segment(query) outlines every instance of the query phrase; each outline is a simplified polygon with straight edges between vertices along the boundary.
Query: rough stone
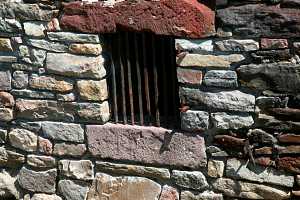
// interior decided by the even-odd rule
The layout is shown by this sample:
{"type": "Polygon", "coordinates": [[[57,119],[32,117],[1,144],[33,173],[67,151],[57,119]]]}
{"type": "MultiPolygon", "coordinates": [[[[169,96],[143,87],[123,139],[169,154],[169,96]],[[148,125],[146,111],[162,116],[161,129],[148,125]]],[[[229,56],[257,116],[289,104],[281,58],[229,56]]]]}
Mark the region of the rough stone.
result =
{"type": "Polygon", "coordinates": [[[249,183],[247,182],[237,181],[225,178],[220,178],[215,181],[214,181],[212,185],[215,190],[219,192],[221,192],[225,195],[231,197],[236,197],[250,199],[274,199],[278,200],[291,198],[290,197],[290,192],[287,191],[273,186],[268,186],[260,184],[249,183]]]}
{"type": "Polygon", "coordinates": [[[28,64],[20,63],[13,63],[12,66],[12,68],[16,70],[20,70],[34,72],[38,72],[39,70],[39,68],[37,66],[28,64]]]}
{"type": "Polygon", "coordinates": [[[88,57],[69,54],[62,54],[48,53],[47,56],[46,63],[47,69],[49,73],[80,78],[94,78],[98,79],[103,78],[106,74],[106,72],[103,65],[104,60],[103,60],[102,56],[94,57],[88,57]]]}
{"type": "Polygon", "coordinates": [[[237,180],[239,179],[252,181],[262,183],[266,183],[287,187],[293,187],[294,183],[294,176],[289,175],[284,172],[285,171],[281,171],[271,168],[266,168],[258,166],[254,166],[253,164],[249,164],[245,161],[243,160],[239,160],[235,158],[234,158],[227,160],[226,172],[226,176],[233,179],[237,180]]]}
{"type": "Polygon", "coordinates": [[[224,51],[242,52],[243,51],[254,51],[259,49],[259,43],[254,40],[240,40],[230,39],[228,40],[223,40],[215,42],[215,43],[217,50],[224,51]]]}
{"type": "Polygon", "coordinates": [[[168,179],[170,178],[170,174],[168,169],[164,168],[147,167],[138,165],[120,164],[116,164],[114,163],[97,161],[95,166],[96,170],[107,173],[111,174],[128,175],[146,177],[151,178],[164,179],[168,179]]]}
{"type": "Polygon", "coordinates": [[[46,26],[45,22],[30,21],[28,22],[23,23],[25,32],[26,35],[39,38],[44,38],[45,36],[45,28],[46,30],[45,24],[46,26]]]}
{"type": "Polygon", "coordinates": [[[9,150],[3,147],[0,147],[0,166],[2,167],[17,168],[22,165],[25,161],[25,156],[19,153],[14,152],[16,151],[9,150]]]}
{"type": "Polygon", "coordinates": [[[44,91],[40,91],[30,90],[26,89],[18,90],[13,89],[11,92],[11,94],[15,96],[15,97],[19,97],[37,99],[55,99],[55,94],[50,92],[44,91]]]}
{"type": "Polygon", "coordinates": [[[11,90],[11,75],[10,71],[0,71],[0,90],[5,91],[11,90]]]}
{"type": "Polygon", "coordinates": [[[104,125],[88,125],[86,129],[88,144],[88,148],[92,155],[97,158],[108,158],[116,160],[129,160],[131,161],[152,164],[184,166],[191,168],[198,168],[206,165],[206,157],[204,140],[201,136],[188,134],[176,133],[171,133],[162,128],[137,127],[109,124],[104,125]]]}
{"type": "Polygon", "coordinates": [[[109,106],[108,101],[104,101],[103,103],[80,103],[76,104],[77,109],[76,112],[80,120],[84,122],[93,122],[99,124],[103,124],[107,122],[110,118],[110,110],[109,106]]]}
{"type": "Polygon", "coordinates": [[[181,193],[181,200],[223,200],[223,195],[221,194],[217,194],[211,191],[206,191],[202,193],[198,194],[195,194],[189,191],[184,191],[182,192],[181,193]]]}
{"type": "Polygon", "coordinates": [[[256,98],[256,106],[257,106],[261,109],[275,108],[278,107],[285,107],[285,102],[287,102],[283,100],[282,101],[280,97],[273,97],[261,96],[256,98]]]}
{"type": "Polygon", "coordinates": [[[237,138],[232,136],[226,135],[216,135],[214,138],[214,140],[215,142],[223,147],[233,150],[243,151],[245,144],[245,139],[237,138]]]}
{"type": "Polygon", "coordinates": [[[8,172],[4,170],[1,170],[0,175],[0,198],[7,199],[19,199],[20,197],[20,195],[15,183],[16,181],[16,177],[13,176],[8,172]]]}
{"type": "Polygon", "coordinates": [[[0,56],[0,62],[5,63],[12,63],[17,62],[17,58],[14,56],[0,56]]]}
{"type": "Polygon", "coordinates": [[[183,188],[187,188],[197,190],[203,190],[209,187],[205,177],[202,172],[196,171],[183,171],[173,170],[172,173],[171,179],[175,182],[175,184],[183,188]]]}
{"type": "Polygon", "coordinates": [[[72,160],[60,160],[58,166],[60,173],[64,176],[77,179],[84,180],[90,180],[94,178],[94,168],[92,162],[88,160],[82,160],[78,161],[72,160]]]}
{"type": "Polygon", "coordinates": [[[228,69],[231,65],[232,64],[240,62],[244,60],[245,58],[244,56],[240,54],[236,54],[220,56],[211,55],[191,54],[187,54],[183,56],[178,58],[177,59],[177,65],[181,67],[192,67],[203,68],[207,68],[214,69],[212,68],[219,69],[228,69]]]}
{"type": "Polygon", "coordinates": [[[235,71],[219,70],[208,70],[210,71],[206,72],[204,77],[203,82],[206,86],[216,87],[229,88],[237,88],[238,86],[237,79],[237,75],[235,71]]]}
{"type": "Polygon", "coordinates": [[[300,109],[286,108],[271,108],[273,109],[268,109],[268,113],[269,113],[274,116],[278,119],[287,120],[293,119],[293,121],[300,121],[300,109]]]}
{"type": "Polygon", "coordinates": [[[15,71],[13,74],[13,78],[12,83],[15,88],[22,89],[26,88],[28,85],[28,73],[26,73],[23,71],[15,71]]]}
{"type": "Polygon", "coordinates": [[[0,106],[3,107],[13,107],[15,103],[14,98],[10,93],[6,92],[0,92],[0,106]]]}
{"type": "Polygon", "coordinates": [[[158,199],[161,192],[161,186],[157,183],[149,179],[140,177],[113,177],[106,174],[101,173],[97,173],[95,178],[89,191],[87,196],[87,200],[100,199],[107,198],[105,197],[110,196],[112,200],[116,200],[120,199],[127,200],[140,200],[142,196],[146,200],[151,200],[158,199]],[[103,187],[98,187],[99,184],[103,187]]]}
{"type": "Polygon", "coordinates": [[[202,131],[208,129],[209,125],[209,113],[202,111],[197,111],[189,110],[185,112],[181,112],[181,126],[182,130],[196,132],[198,131],[202,131]]]}
{"type": "Polygon", "coordinates": [[[58,77],[50,76],[40,76],[36,74],[34,74],[30,76],[29,81],[29,85],[31,88],[38,89],[54,91],[61,92],[67,92],[72,90],[73,88],[73,82],[70,80],[58,77]]]}
{"type": "Polygon", "coordinates": [[[122,1],[111,6],[104,6],[100,4],[87,5],[82,7],[80,3],[71,3],[65,6],[64,7],[64,14],[60,22],[62,29],[70,31],[89,33],[112,33],[117,31],[117,27],[121,26],[124,29],[141,32],[142,31],[149,31],[159,35],[169,35],[183,37],[195,38],[206,37],[214,34],[215,29],[214,24],[214,12],[209,8],[199,2],[183,0],[185,1],[175,0],[171,2],[166,0],[150,2],[146,1],[137,2],[133,4],[126,1],[122,1]],[[93,11],[93,15],[90,15],[91,11],[93,11]],[[190,13],[190,15],[186,15],[186,13],[190,13]]]}
{"type": "Polygon", "coordinates": [[[258,62],[269,63],[274,62],[287,61],[291,60],[291,59],[293,55],[290,50],[291,49],[279,49],[277,50],[269,50],[257,51],[251,54],[251,55],[257,63],[258,62]]]}
{"type": "Polygon", "coordinates": [[[37,135],[34,133],[25,129],[14,129],[10,132],[9,133],[9,140],[12,146],[25,151],[29,152],[33,152],[37,150],[37,135]]]}
{"type": "Polygon", "coordinates": [[[64,44],[53,42],[51,42],[44,40],[33,39],[29,39],[25,42],[30,46],[31,46],[45,50],[53,52],[61,53],[69,51],[68,50],[68,46],[64,44]]]}
{"type": "Polygon", "coordinates": [[[9,122],[13,120],[14,119],[13,110],[9,108],[0,108],[0,121],[5,122],[9,122]]]}
{"type": "Polygon", "coordinates": [[[88,187],[83,183],[78,181],[66,180],[60,180],[58,183],[58,190],[61,195],[67,200],[85,200],[87,195],[88,189],[88,187]],[[77,192],[74,192],[75,191],[77,192]]]}
{"type": "Polygon", "coordinates": [[[45,138],[48,138],[54,140],[58,140],[70,142],[75,142],[82,143],[84,140],[84,131],[80,124],[75,124],[56,122],[42,122],[42,133],[45,138]]]}
{"type": "Polygon", "coordinates": [[[4,130],[0,129],[0,144],[2,144],[6,143],[7,137],[7,130],[4,130]]]}
{"type": "Polygon", "coordinates": [[[101,54],[102,52],[102,46],[99,44],[70,44],[69,48],[70,52],[76,54],[89,55],[93,55],[97,56],[101,54]]]}
{"type": "Polygon", "coordinates": [[[223,173],[224,171],[225,165],[223,161],[213,160],[209,160],[208,163],[207,170],[208,170],[207,172],[208,176],[216,178],[223,177],[223,173]]]}
{"type": "Polygon", "coordinates": [[[4,38],[0,38],[0,51],[5,52],[12,52],[13,50],[10,39],[4,38]]]}
{"type": "Polygon", "coordinates": [[[277,137],[278,139],[281,143],[295,143],[300,144],[300,135],[294,134],[282,134],[277,137]]]}
{"type": "Polygon", "coordinates": [[[271,147],[260,147],[262,148],[255,149],[255,155],[272,155],[273,151],[273,148],[271,147]]]}
{"type": "Polygon", "coordinates": [[[300,4],[299,0],[283,0],[281,3],[281,7],[294,8],[300,8],[300,4]]]}
{"type": "Polygon", "coordinates": [[[255,37],[277,37],[286,38],[297,37],[299,34],[300,17],[300,13],[299,9],[280,8],[279,6],[271,6],[263,4],[247,4],[249,5],[235,6],[217,10],[217,16],[220,21],[223,25],[223,27],[231,28],[234,35],[248,38],[255,37]],[[285,25],[283,29],[283,24],[285,25]],[[262,16],[264,17],[257,17],[262,16]]]}
{"type": "Polygon", "coordinates": [[[212,52],[214,47],[212,43],[212,40],[192,40],[180,39],[176,39],[175,42],[176,46],[176,50],[179,51],[195,53],[210,52],[212,52]]]}
{"type": "Polygon", "coordinates": [[[62,107],[64,106],[63,105],[55,101],[45,100],[33,100],[17,99],[16,104],[17,113],[17,117],[25,119],[34,120],[53,120],[58,121],[56,120],[69,121],[73,121],[74,117],[71,112],[62,107]]]}
{"type": "Polygon", "coordinates": [[[286,170],[290,172],[299,174],[300,172],[300,158],[298,157],[281,157],[276,159],[276,163],[279,168],[282,169],[286,170]]]}
{"type": "Polygon", "coordinates": [[[252,129],[254,130],[249,130],[248,135],[247,133],[249,140],[255,143],[269,144],[273,144],[277,143],[277,139],[275,137],[268,133],[260,129],[252,129]]]}
{"type": "Polygon", "coordinates": [[[57,94],[56,97],[58,101],[71,102],[76,100],[76,95],[73,93],[70,93],[66,94],[57,94]]]}
{"type": "Polygon", "coordinates": [[[174,188],[170,186],[166,185],[164,185],[162,189],[162,190],[159,200],[179,200],[179,195],[178,191],[174,188]]]}
{"type": "Polygon", "coordinates": [[[198,70],[188,69],[181,68],[177,68],[177,78],[179,83],[195,85],[201,85],[202,83],[202,71],[198,70]]]}
{"type": "Polygon", "coordinates": [[[38,137],[38,148],[39,152],[40,152],[47,155],[51,155],[53,150],[53,146],[51,142],[52,141],[50,141],[47,139],[40,137],[38,137]]]}
{"type": "Polygon", "coordinates": [[[46,58],[46,51],[38,49],[32,48],[30,51],[30,62],[27,62],[33,65],[35,65],[39,67],[43,67],[44,66],[44,62],[46,58]]]}
{"type": "Polygon", "coordinates": [[[67,32],[48,32],[47,35],[49,39],[53,41],[68,42],[75,42],[92,43],[98,43],[100,42],[99,37],[98,35],[90,34],[82,34],[67,32]]]}
{"type": "Polygon", "coordinates": [[[262,38],[261,41],[261,48],[264,49],[283,49],[288,48],[288,40],[286,39],[274,39],[266,38],[262,38]]]}
{"type": "Polygon", "coordinates": [[[56,162],[55,158],[48,156],[29,155],[27,157],[27,164],[33,167],[42,168],[52,168],[56,166],[56,162]]]}
{"type": "Polygon", "coordinates": [[[62,200],[62,198],[54,194],[50,195],[46,194],[34,194],[32,198],[30,199],[33,200],[62,200]]]}
{"type": "Polygon", "coordinates": [[[300,146],[298,145],[292,145],[288,146],[276,146],[276,150],[278,153],[279,154],[300,154],[300,146]]]}
{"type": "Polygon", "coordinates": [[[205,92],[198,89],[187,88],[185,87],[180,87],[180,94],[181,102],[184,102],[189,105],[199,108],[207,109],[212,110],[226,110],[235,111],[250,112],[254,112],[255,98],[253,95],[248,94],[238,91],[239,90],[227,91],[205,92]]]}
{"type": "Polygon", "coordinates": [[[52,169],[45,171],[35,171],[25,168],[27,167],[22,167],[18,175],[18,182],[21,187],[27,190],[34,192],[55,193],[57,171],[56,169],[52,169]]]}
{"type": "Polygon", "coordinates": [[[300,129],[300,122],[286,121],[279,120],[272,116],[271,116],[264,114],[259,114],[258,117],[255,122],[255,126],[259,128],[267,128],[272,130],[281,131],[299,131],[300,129]]]}
{"type": "Polygon", "coordinates": [[[103,101],[107,99],[108,97],[108,89],[106,79],[99,81],[87,80],[83,80],[77,81],[77,86],[79,93],[81,99],[84,100],[99,101],[103,101]]]}
{"type": "Polygon", "coordinates": [[[0,18],[0,30],[1,32],[12,33],[18,33],[22,31],[22,27],[20,23],[14,19],[7,19],[3,18],[5,19],[0,18]]]}
{"type": "Polygon", "coordinates": [[[281,63],[274,63],[272,64],[262,64],[256,65],[252,64],[248,65],[244,65],[239,68],[238,69],[238,73],[240,77],[243,81],[249,82],[252,79],[258,77],[265,77],[269,84],[267,85],[269,89],[286,92],[295,92],[300,91],[300,65],[281,63]],[[290,81],[285,81],[288,80],[290,81]]]}
{"type": "Polygon", "coordinates": [[[217,113],[211,113],[211,120],[215,128],[222,129],[237,129],[250,127],[254,122],[252,116],[247,113],[241,114],[232,114],[223,112],[219,112],[217,113]]]}
{"type": "Polygon", "coordinates": [[[293,45],[294,49],[295,47],[296,53],[300,54],[300,42],[294,42],[293,45]]]}
{"type": "Polygon", "coordinates": [[[79,157],[83,156],[83,155],[86,151],[86,145],[84,144],[72,144],[62,143],[58,143],[54,145],[53,154],[57,156],[64,156],[79,157]]]}

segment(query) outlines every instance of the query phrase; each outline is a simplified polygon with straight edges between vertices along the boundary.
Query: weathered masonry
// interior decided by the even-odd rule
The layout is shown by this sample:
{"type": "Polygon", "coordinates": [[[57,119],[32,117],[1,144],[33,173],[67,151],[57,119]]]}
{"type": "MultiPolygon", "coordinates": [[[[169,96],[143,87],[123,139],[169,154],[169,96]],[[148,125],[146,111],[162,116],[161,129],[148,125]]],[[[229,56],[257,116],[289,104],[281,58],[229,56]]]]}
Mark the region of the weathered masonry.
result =
{"type": "Polygon", "coordinates": [[[46,0],[1,0],[0,5],[0,200],[173,200],[300,199],[300,0],[292,0],[114,0],[56,1],[46,0]]]}

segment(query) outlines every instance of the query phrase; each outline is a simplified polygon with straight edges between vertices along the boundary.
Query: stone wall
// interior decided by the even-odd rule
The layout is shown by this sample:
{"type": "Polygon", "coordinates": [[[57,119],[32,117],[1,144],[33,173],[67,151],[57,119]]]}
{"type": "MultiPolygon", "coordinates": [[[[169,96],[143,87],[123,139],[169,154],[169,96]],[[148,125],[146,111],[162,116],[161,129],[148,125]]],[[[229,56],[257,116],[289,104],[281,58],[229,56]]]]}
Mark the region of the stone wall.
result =
{"type": "MultiPolygon", "coordinates": [[[[200,31],[191,36],[208,37],[200,39],[176,39],[177,61],[177,77],[180,84],[179,93],[181,101],[181,130],[174,131],[155,127],[130,126],[110,123],[110,111],[107,75],[110,66],[107,58],[110,52],[105,46],[105,42],[99,30],[107,24],[100,24],[97,30],[90,26],[93,20],[81,24],[83,10],[79,11],[85,4],[62,8],[62,1],[32,0],[15,1],[4,1],[0,3],[0,165],[0,199],[46,200],[189,200],[258,199],[297,199],[300,195],[300,134],[300,2],[296,0],[256,0],[217,0],[216,25],[209,18],[200,31]],[[83,33],[77,30],[94,30],[94,33],[83,33]],[[69,13],[65,14],[64,9],[69,9],[69,13]],[[73,19],[66,21],[68,15],[73,19]]],[[[188,30],[169,32],[174,29],[165,29],[168,34],[186,35],[188,30]]],[[[211,17],[213,12],[198,6],[196,9],[211,17]]],[[[175,1],[174,8],[192,0],[175,1]]],[[[106,1],[106,5],[112,6],[116,1],[106,1]]],[[[195,8],[188,6],[189,12],[195,8]]],[[[178,24],[183,22],[176,18],[178,24]]],[[[192,27],[184,24],[187,29],[192,27]]]]}

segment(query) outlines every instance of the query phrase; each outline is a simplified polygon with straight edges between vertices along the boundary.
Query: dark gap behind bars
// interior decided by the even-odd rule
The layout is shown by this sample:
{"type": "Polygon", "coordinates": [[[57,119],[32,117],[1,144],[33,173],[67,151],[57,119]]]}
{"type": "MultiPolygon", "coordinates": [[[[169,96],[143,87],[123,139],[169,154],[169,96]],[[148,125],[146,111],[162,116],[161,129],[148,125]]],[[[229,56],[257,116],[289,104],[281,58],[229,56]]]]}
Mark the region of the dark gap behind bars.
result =
{"type": "Polygon", "coordinates": [[[106,41],[109,41],[110,50],[111,55],[109,84],[110,94],[110,99],[112,107],[112,121],[118,123],[147,126],[155,126],[174,129],[179,128],[179,107],[178,86],[176,72],[175,42],[173,38],[164,36],[157,36],[147,33],[117,32],[119,33],[107,35],[106,41]]]}

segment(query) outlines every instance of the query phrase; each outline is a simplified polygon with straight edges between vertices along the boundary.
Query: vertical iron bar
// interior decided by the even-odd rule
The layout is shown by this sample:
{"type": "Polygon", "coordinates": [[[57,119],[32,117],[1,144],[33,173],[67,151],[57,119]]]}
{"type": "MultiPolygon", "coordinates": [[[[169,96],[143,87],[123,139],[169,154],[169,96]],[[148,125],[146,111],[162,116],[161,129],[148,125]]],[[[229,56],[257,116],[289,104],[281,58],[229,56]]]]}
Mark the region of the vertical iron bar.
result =
{"type": "Polygon", "coordinates": [[[156,56],[155,38],[152,34],[151,39],[152,51],[153,69],[154,86],[155,96],[155,116],[156,126],[160,127],[160,120],[159,103],[159,98],[158,81],[157,69],[156,56]]]}
{"type": "Polygon", "coordinates": [[[142,93],[142,84],[141,77],[140,66],[138,49],[138,45],[137,38],[138,40],[137,33],[134,33],[134,47],[135,55],[136,65],[136,69],[138,85],[138,93],[139,109],[140,125],[143,126],[144,124],[143,104],[142,93]]]}
{"type": "Polygon", "coordinates": [[[148,114],[150,119],[149,121],[149,125],[152,125],[151,120],[151,108],[150,101],[149,84],[149,76],[147,67],[146,50],[146,40],[145,33],[142,34],[143,52],[143,64],[144,74],[145,90],[145,95],[146,99],[147,111],[148,114]]]}
{"type": "Polygon", "coordinates": [[[133,95],[132,82],[131,67],[131,63],[129,55],[129,35],[127,31],[125,36],[126,38],[126,56],[127,64],[128,80],[128,88],[130,104],[131,118],[131,122],[133,126],[135,124],[134,113],[134,108],[133,95]]]}
{"type": "Polygon", "coordinates": [[[166,45],[163,37],[162,36],[160,40],[161,48],[161,58],[162,78],[165,82],[164,81],[162,88],[163,86],[163,96],[164,94],[163,101],[164,116],[164,120],[165,122],[167,126],[169,122],[168,119],[168,91],[167,86],[168,74],[166,72],[166,68],[165,53],[165,45],[166,45]]]}
{"type": "Polygon", "coordinates": [[[123,118],[124,124],[127,124],[127,120],[126,107],[126,100],[125,85],[124,68],[122,59],[121,54],[122,56],[121,49],[121,34],[118,34],[118,54],[120,65],[121,84],[122,92],[122,100],[123,114],[123,118]]]}
{"type": "Polygon", "coordinates": [[[118,108],[117,97],[116,80],[115,65],[113,57],[114,41],[114,40],[113,36],[110,36],[110,52],[111,52],[110,56],[111,64],[112,86],[112,93],[113,103],[114,115],[115,123],[118,123],[118,108]]]}
{"type": "Polygon", "coordinates": [[[172,76],[171,75],[172,83],[172,95],[173,99],[172,112],[172,118],[175,118],[171,120],[175,123],[171,123],[174,125],[178,124],[177,123],[177,118],[176,113],[179,112],[175,109],[178,109],[177,100],[176,96],[178,96],[176,86],[177,88],[177,68],[175,59],[176,57],[175,49],[175,45],[174,38],[171,38],[167,40],[169,40],[170,54],[171,64],[170,68],[172,76]]]}

